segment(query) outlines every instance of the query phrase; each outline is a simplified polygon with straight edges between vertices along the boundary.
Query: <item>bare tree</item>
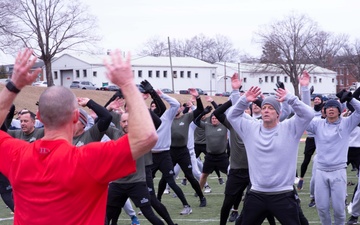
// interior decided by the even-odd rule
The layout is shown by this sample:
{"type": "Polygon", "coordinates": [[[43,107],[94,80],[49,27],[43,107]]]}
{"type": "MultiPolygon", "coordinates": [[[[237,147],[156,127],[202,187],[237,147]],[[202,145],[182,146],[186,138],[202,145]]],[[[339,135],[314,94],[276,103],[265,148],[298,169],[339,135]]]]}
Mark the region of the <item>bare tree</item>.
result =
{"type": "Polygon", "coordinates": [[[90,51],[100,39],[95,35],[97,26],[95,17],[87,13],[87,7],[83,5],[78,1],[64,0],[3,0],[4,6],[1,10],[6,13],[7,24],[3,24],[0,27],[2,35],[0,44],[2,44],[1,48],[8,52],[14,51],[24,47],[34,48],[36,56],[44,62],[46,71],[46,76],[49,86],[53,86],[53,78],[51,72],[51,61],[56,55],[66,50],[79,51],[90,51]],[[13,44],[10,47],[5,44],[9,42],[13,44]]]}
{"type": "MultiPolygon", "coordinates": [[[[222,61],[231,61],[238,62],[240,55],[239,51],[235,49],[232,43],[229,38],[221,35],[216,35],[216,38],[207,37],[201,34],[188,39],[182,40],[172,39],[170,43],[171,47],[170,51],[172,56],[183,57],[192,57],[211,63],[222,61]]],[[[143,50],[138,54],[142,55],[163,56],[168,56],[169,54],[168,43],[158,37],[153,37],[147,41],[144,45],[143,50]]]]}
{"type": "Polygon", "coordinates": [[[346,67],[349,71],[349,74],[352,74],[358,82],[359,80],[360,82],[360,39],[356,39],[353,44],[348,44],[345,48],[345,50],[343,56],[341,57],[341,61],[343,65],[346,65],[346,67]]]}
{"type": "Polygon", "coordinates": [[[295,93],[299,97],[299,85],[298,78],[304,69],[311,70],[306,63],[310,57],[308,52],[307,45],[313,42],[319,30],[317,24],[305,15],[297,15],[296,13],[292,13],[284,19],[273,23],[260,29],[256,34],[263,47],[263,52],[262,61],[278,68],[284,73],[288,75],[294,87],[295,93]]]}

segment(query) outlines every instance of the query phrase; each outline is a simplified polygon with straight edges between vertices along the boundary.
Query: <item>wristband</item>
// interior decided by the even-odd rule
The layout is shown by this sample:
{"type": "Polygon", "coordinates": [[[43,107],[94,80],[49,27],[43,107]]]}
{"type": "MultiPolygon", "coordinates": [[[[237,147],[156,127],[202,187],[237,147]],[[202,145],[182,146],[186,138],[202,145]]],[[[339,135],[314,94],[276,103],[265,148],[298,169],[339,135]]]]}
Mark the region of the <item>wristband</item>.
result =
{"type": "Polygon", "coordinates": [[[6,88],[11,92],[16,93],[16,94],[20,92],[20,90],[16,87],[12,81],[8,81],[6,85],[6,88]]]}

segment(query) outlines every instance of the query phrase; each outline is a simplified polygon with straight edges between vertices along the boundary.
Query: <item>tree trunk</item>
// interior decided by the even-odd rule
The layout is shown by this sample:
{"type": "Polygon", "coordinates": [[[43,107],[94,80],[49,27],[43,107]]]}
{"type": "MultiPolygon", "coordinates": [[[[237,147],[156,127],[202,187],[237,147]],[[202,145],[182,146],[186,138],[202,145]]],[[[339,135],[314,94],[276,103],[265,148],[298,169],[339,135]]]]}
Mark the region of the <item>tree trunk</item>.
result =
{"type": "Polygon", "coordinates": [[[44,59],[44,63],[46,72],[46,76],[48,88],[49,87],[54,85],[52,74],[51,59],[50,60],[48,59],[44,59]]]}

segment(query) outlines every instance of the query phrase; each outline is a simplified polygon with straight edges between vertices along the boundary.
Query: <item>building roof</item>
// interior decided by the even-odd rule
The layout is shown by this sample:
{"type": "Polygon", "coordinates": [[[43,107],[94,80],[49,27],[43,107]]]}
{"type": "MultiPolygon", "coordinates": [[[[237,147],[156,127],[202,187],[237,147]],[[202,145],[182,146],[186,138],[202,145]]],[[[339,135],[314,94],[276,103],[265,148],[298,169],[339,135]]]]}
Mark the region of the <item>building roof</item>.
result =
{"type": "MultiPolygon", "coordinates": [[[[170,67],[170,61],[169,57],[165,57],[143,56],[132,56],[131,62],[132,66],[145,66],[152,67],[150,66],[165,67],[170,67]]],[[[173,67],[185,67],[190,68],[188,67],[207,68],[216,68],[217,66],[192,57],[172,57],[172,63],[173,67]]],[[[98,65],[101,64],[102,66],[107,55],[101,55],[79,54],[68,54],[66,53],[57,58],[63,57],[61,56],[66,55],[71,56],[91,65],[98,65]]]]}
{"type": "MultiPolygon", "coordinates": [[[[222,62],[215,63],[216,66],[217,64],[217,74],[223,77],[222,73],[224,65],[225,64],[227,68],[235,71],[239,71],[239,67],[241,72],[253,73],[260,72],[280,73],[284,72],[278,68],[274,66],[267,66],[266,64],[256,63],[233,63],[225,62],[227,63],[222,62]]],[[[313,64],[309,64],[305,66],[308,68],[309,73],[313,75],[316,74],[332,74],[336,76],[337,72],[321,67],[317,66],[313,64]]]]}

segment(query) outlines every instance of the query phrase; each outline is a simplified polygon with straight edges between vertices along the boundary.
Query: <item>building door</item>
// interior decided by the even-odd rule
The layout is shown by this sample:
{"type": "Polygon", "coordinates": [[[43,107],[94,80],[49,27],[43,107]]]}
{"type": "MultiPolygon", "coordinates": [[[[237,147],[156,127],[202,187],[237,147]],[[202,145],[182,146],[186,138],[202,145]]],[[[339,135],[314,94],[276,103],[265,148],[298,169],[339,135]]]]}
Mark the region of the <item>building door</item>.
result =
{"type": "Polygon", "coordinates": [[[71,84],[73,80],[73,70],[60,70],[61,84],[62,86],[66,87],[70,87],[71,84]]]}

